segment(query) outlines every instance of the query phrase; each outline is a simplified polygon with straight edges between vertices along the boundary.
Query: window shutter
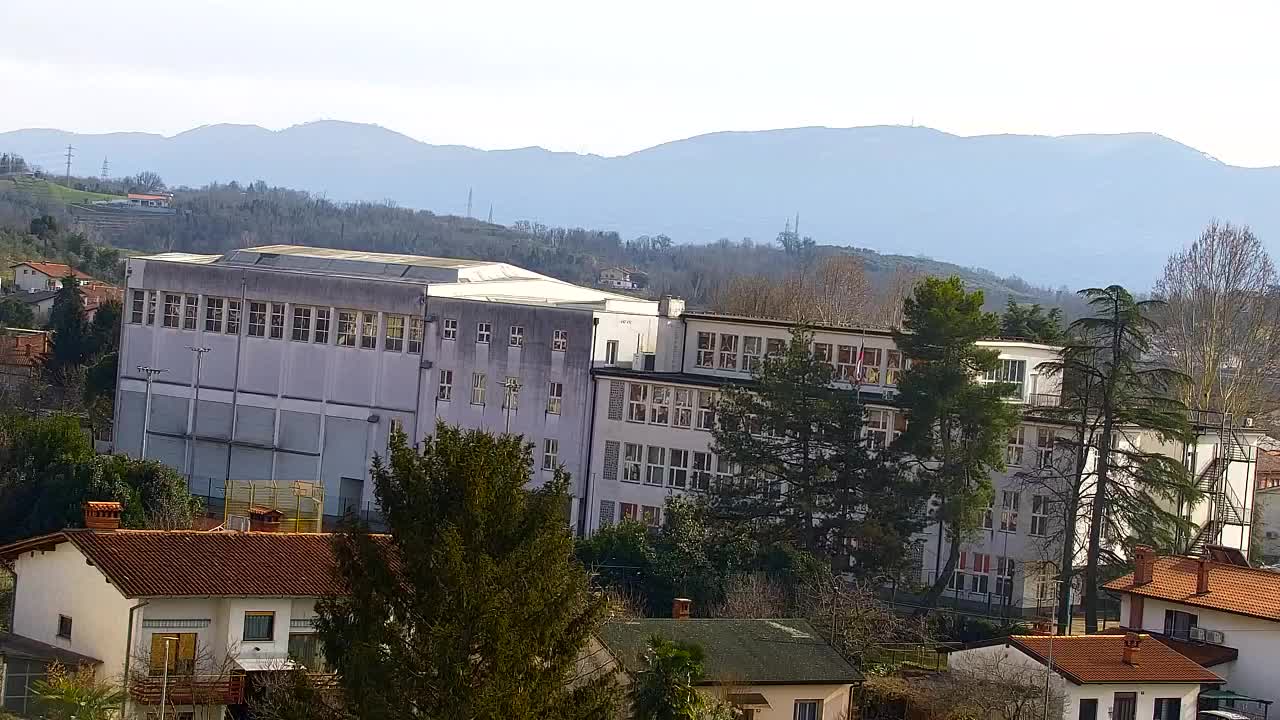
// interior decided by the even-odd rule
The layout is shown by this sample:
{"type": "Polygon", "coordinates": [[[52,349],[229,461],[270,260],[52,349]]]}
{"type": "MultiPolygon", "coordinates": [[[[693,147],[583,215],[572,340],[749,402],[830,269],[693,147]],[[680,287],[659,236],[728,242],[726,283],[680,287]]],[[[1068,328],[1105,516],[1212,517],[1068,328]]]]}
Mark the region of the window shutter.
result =
{"type": "Polygon", "coordinates": [[[959,569],[964,570],[967,566],[967,552],[963,551],[960,554],[959,565],[959,569]]]}

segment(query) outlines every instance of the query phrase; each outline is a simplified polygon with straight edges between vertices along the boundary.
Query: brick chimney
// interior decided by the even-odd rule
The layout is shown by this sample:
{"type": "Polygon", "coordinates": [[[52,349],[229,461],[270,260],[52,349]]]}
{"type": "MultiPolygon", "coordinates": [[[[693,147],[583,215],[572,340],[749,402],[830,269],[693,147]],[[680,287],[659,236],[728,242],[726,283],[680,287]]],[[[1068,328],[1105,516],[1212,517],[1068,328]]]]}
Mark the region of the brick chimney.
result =
{"type": "Polygon", "coordinates": [[[1202,595],[1206,594],[1210,591],[1209,584],[1210,561],[1207,558],[1202,556],[1198,561],[1197,574],[1197,582],[1196,595],[1202,595]]]}
{"type": "Polygon", "coordinates": [[[686,598],[674,598],[672,605],[672,618],[680,620],[686,620],[690,618],[691,608],[691,600],[686,598]]]}
{"type": "Polygon", "coordinates": [[[1153,580],[1153,569],[1155,558],[1155,552],[1150,546],[1140,545],[1135,547],[1134,555],[1135,559],[1135,568],[1133,585],[1138,586],[1148,584],[1153,580]]]}
{"type": "Polygon", "coordinates": [[[1123,651],[1123,662],[1128,665],[1136,667],[1140,665],[1139,656],[1141,644],[1148,636],[1145,634],[1130,632],[1125,635],[1123,651]]]}
{"type": "Polygon", "coordinates": [[[117,530],[120,526],[122,510],[122,505],[118,502],[107,502],[89,501],[84,504],[84,524],[86,528],[102,530],[117,530]]]}

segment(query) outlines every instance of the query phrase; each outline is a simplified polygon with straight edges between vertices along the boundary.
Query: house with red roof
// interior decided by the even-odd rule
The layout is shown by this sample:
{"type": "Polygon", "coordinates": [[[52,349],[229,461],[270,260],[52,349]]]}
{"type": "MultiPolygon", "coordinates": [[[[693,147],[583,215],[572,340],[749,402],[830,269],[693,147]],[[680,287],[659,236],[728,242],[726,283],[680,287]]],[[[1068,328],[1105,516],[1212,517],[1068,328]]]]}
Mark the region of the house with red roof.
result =
{"type": "Polygon", "coordinates": [[[95,283],[100,281],[81,271],[76,270],[65,264],[48,262],[26,261],[10,266],[14,274],[14,283],[19,291],[28,293],[41,291],[56,290],[61,287],[61,281],[71,274],[83,283],[95,283]]]}

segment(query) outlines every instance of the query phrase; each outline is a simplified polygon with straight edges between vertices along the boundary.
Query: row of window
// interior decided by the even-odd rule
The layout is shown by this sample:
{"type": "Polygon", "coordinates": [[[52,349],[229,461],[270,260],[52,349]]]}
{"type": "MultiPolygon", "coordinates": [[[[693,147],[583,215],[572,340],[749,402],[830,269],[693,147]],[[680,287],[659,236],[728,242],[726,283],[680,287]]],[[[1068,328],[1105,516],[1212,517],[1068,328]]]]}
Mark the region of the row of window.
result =
{"type": "MultiPolygon", "coordinates": [[[[962,551],[957,566],[948,582],[948,589],[957,592],[967,592],[984,595],[991,591],[992,555],[962,551]]],[[[995,595],[1000,598],[1012,598],[1017,561],[1014,557],[997,557],[995,576],[995,595]]]]}
{"type": "MultiPolygon", "coordinates": [[[[1037,427],[1034,453],[1031,468],[1049,469],[1054,467],[1054,454],[1056,434],[1052,428],[1044,427],[1037,427]]],[[[1026,426],[1018,425],[1009,434],[1006,450],[1006,464],[1011,467],[1023,467],[1027,460],[1026,455],[1026,426]]]]}
{"type": "MultiPolygon", "coordinates": [[[[382,349],[400,353],[407,346],[410,353],[421,354],[425,323],[422,317],[386,314],[380,329],[377,312],[343,309],[336,309],[336,329],[333,324],[335,311],[331,308],[290,304],[289,340],[328,345],[332,334],[337,346],[377,349],[381,328],[382,349]]],[[[204,297],[204,331],[213,333],[240,334],[242,323],[247,325],[247,336],[284,339],[286,330],[286,304],[253,300],[247,302],[248,316],[245,324],[243,303],[237,299],[204,297]]],[[[157,299],[161,301],[161,323],[163,327],[196,331],[200,312],[200,296],[189,294],[136,290],[131,294],[130,323],[155,325],[157,299]]],[[[511,324],[507,341],[510,347],[524,348],[525,326],[511,324]]],[[[458,319],[444,318],[441,331],[443,341],[458,340],[458,319]]],[[[555,329],[552,340],[552,352],[567,352],[568,330],[555,329]]],[[[491,343],[493,331],[491,322],[477,323],[476,343],[491,343]]]]}
{"type": "MultiPolygon", "coordinates": [[[[1038,494],[1031,497],[1029,536],[1046,537],[1049,531],[1049,519],[1056,509],[1056,501],[1051,496],[1038,494]]],[[[1021,492],[1016,490],[1003,490],[1000,494],[1000,513],[999,528],[1000,532],[1017,533],[1021,500],[1021,492]]],[[[995,499],[984,511],[982,527],[988,530],[994,530],[995,508],[995,499]]]]}
{"type": "MultiPolygon", "coordinates": [[[[814,342],[811,350],[817,359],[833,366],[840,381],[852,383],[896,386],[907,364],[900,351],[871,347],[814,342]]],[[[695,366],[701,368],[749,372],[757,370],[764,355],[785,353],[786,343],[784,339],[699,331],[697,335],[695,366]]]]}
{"type": "MultiPolygon", "coordinates": [[[[518,410],[520,392],[523,387],[518,377],[507,376],[501,385],[503,409],[518,410]]],[[[562,412],[564,393],[564,386],[562,382],[548,381],[545,410],[547,414],[558,415],[562,412]]],[[[486,405],[488,393],[488,382],[486,373],[472,372],[470,395],[470,403],[474,405],[486,405]]],[[[451,402],[453,398],[454,371],[441,369],[438,378],[437,401],[442,402],[451,402]]]]}
{"type": "Polygon", "coordinates": [[[731,482],[736,474],[736,468],[728,460],[708,452],[628,443],[624,442],[620,481],[624,482],[677,489],[708,491],[712,482],[731,482]]]}
{"type": "Polygon", "coordinates": [[[694,428],[711,431],[714,427],[715,417],[714,407],[717,397],[714,391],[641,383],[628,383],[626,421],[667,426],[678,428],[694,428]]]}

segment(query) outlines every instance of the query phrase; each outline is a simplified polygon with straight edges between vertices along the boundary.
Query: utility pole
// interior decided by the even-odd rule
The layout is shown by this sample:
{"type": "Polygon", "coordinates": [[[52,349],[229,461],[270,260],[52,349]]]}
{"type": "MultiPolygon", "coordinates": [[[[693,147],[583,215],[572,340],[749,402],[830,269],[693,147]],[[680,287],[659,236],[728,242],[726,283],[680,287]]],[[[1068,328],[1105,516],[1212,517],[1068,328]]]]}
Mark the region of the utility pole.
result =
{"type": "MultiPolygon", "coordinates": [[[[1054,605],[1052,613],[1053,621],[1050,628],[1050,635],[1048,640],[1047,659],[1044,688],[1043,709],[1043,720],[1048,720],[1049,714],[1050,681],[1053,671],[1053,640],[1057,630],[1057,612],[1059,595],[1057,587],[1062,581],[1057,579],[1052,579],[1052,576],[1046,575],[1044,582],[1050,583],[1053,589],[1054,605]]],[[[1067,633],[1070,634],[1070,626],[1067,633]]]]}
{"type": "Polygon", "coordinates": [[[69,183],[71,165],[74,147],[68,143],[66,150],[66,169],[64,182],[69,183]]]}
{"type": "Polygon", "coordinates": [[[189,350],[195,354],[196,369],[192,385],[193,399],[187,435],[186,453],[184,470],[189,484],[192,477],[193,450],[198,417],[199,390],[203,355],[212,349],[206,347],[187,346],[189,350]]]}
{"type": "Polygon", "coordinates": [[[146,456],[147,442],[149,430],[151,402],[152,398],[152,384],[154,376],[168,371],[165,369],[159,369],[141,365],[136,369],[146,375],[146,385],[144,409],[144,420],[142,434],[140,453],[140,459],[145,460],[146,456]]]}
{"type": "Polygon", "coordinates": [[[108,180],[109,174],[109,166],[108,159],[104,157],[101,174],[101,180],[105,182],[108,180]]]}

